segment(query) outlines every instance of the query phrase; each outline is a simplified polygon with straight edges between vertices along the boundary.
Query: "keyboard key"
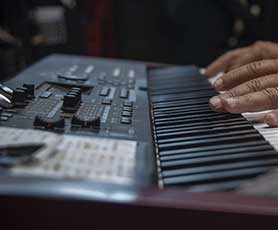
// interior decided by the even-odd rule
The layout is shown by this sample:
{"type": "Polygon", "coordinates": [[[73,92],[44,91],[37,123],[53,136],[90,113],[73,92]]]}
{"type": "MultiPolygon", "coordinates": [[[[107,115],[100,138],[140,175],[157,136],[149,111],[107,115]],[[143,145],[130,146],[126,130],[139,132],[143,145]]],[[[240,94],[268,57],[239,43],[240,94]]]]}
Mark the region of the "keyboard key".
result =
{"type": "Polygon", "coordinates": [[[181,168],[179,167],[187,168],[191,167],[195,165],[217,165],[221,163],[224,164],[224,163],[235,162],[241,162],[249,160],[250,161],[253,159],[261,159],[264,157],[268,158],[277,155],[276,151],[272,150],[267,150],[269,151],[248,152],[243,152],[239,154],[238,153],[234,154],[221,155],[215,156],[210,156],[198,158],[184,159],[169,161],[161,161],[160,164],[162,168],[181,168]]]}

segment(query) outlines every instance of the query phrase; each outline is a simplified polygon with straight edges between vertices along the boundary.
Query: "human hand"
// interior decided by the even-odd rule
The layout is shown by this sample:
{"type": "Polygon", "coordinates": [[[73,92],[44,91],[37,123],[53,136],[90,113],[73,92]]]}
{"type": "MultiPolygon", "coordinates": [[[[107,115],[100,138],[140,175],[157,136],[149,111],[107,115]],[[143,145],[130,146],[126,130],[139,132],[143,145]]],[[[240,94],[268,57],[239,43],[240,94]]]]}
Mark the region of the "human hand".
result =
{"type": "Polygon", "coordinates": [[[205,75],[209,77],[212,77],[221,72],[227,73],[228,72],[239,67],[256,61],[270,59],[274,59],[278,58],[278,44],[270,42],[258,41],[252,45],[244,48],[241,48],[230,51],[221,56],[207,67],[205,70],[205,75]]]}
{"type": "Polygon", "coordinates": [[[239,50],[231,51],[233,58],[231,58],[231,54],[224,55],[217,60],[208,67],[206,73],[209,76],[220,71],[228,71],[220,78],[215,83],[215,87],[219,90],[227,92],[212,98],[210,101],[211,108],[216,111],[225,111],[233,113],[254,112],[272,109],[275,110],[265,115],[264,120],[267,123],[271,126],[278,126],[278,48],[277,44],[265,42],[267,43],[257,43],[251,47],[244,48],[239,50]],[[259,51],[259,46],[262,48],[259,51]],[[248,48],[248,54],[246,53],[248,48]],[[222,68],[220,65],[222,63],[222,68]]]}

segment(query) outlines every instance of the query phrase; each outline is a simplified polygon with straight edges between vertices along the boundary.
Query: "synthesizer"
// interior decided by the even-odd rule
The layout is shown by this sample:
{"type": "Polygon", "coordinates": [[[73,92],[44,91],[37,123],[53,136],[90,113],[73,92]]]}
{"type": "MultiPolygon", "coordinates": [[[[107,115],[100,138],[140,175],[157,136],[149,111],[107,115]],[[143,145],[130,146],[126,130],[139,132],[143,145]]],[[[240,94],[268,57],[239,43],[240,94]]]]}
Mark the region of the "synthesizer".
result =
{"type": "Polygon", "coordinates": [[[145,64],[128,61],[61,55],[52,55],[35,64],[12,79],[0,85],[0,93],[5,100],[0,106],[0,183],[20,179],[21,183],[33,181],[42,184],[44,180],[83,182],[135,187],[140,186],[149,186],[161,188],[173,186],[181,186],[191,191],[227,191],[234,190],[277,167],[278,163],[277,151],[246,118],[239,114],[217,113],[209,109],[208,100],[217,93],[206,78],[200,74],[197,67],[192,66],[148,68],[145,64]]]}

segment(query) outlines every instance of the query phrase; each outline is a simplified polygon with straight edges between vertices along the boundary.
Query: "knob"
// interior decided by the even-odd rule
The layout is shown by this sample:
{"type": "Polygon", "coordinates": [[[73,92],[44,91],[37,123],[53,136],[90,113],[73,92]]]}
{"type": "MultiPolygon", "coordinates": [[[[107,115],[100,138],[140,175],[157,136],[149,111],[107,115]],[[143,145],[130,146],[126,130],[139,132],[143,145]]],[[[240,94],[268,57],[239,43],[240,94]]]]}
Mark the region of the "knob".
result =
{"type": "Polygon", "coordinates": [[[36,116],[33,125],[36,127],[42,127],[48,129],[60,128],[61,129],[65,127],[65,122],[64,118],[49,118],[38,116],[36,116]]]}
{"type": "Polygon", "coordinates": [[[62,109],[67,112],[73,112],[77,110],[78,109],[79,101],[77,96],[72,94],[68,94],[64,96],[64,100],[62,109]]]}
{"type": "Polygon", "coordinates": [[[95,117],[93,117],[87,118],[78,116],[74,116],[72,119],[71,124],[75,126],[79,126],[85,128],[93,128],[97,129],[100,128],[100,118],[99,116],[95,117]]]}
{"type": "Polygon", "coordinates": [[[23,88],[16,88],[13,93],[13,102],[18,103],[26,102],[25,101],[27,98],[27,94],[28,96],[27,90],[23,88]]]}
{"type": "Polygon", "coordinates": [[[23,86],[26,90],[27,91],[27,95],[28,99],[32,99],[36,96],[34,94],[35,92],[35,85],[33,84],[23,84],[23,86]]]}
{"type": "Polygon", "coordinates": [[[22,88],[17,88],[13,91],[12,100],[12,101],[15,107],[22,108],[23,108],[27,105],[26,100],[28,95],[27,90],[28,89],[22,88]]]}
{"type": "Polygon", "coordinates": [[[81,89],[77,88],[72,88],[72,89],[68,91],[68,92],[64,97],[63,108],[62,106],[63,111],[68,112],[73,112],[77,111],[78,108],[81,102],[81,89]]]}

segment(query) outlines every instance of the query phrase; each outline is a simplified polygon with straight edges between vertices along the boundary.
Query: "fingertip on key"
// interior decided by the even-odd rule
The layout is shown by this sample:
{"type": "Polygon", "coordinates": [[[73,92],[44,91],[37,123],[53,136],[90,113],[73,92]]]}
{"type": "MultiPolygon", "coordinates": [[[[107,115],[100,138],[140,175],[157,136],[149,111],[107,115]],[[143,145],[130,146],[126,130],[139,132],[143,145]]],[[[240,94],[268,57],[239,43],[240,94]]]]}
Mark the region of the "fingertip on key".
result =
{"type": "Polygon", "coordinates": [[[211,98],[209,102],[211,108],[216,111],[220,111],[222,108],[222,102],[219,96],[215,96],[211,98]]]}
{"type": "Polygon", "coordinates": [[[205,68],[201,68],[200,71],[200,72],[202,75],[206,75],[206,69],[205,68]]]}
{"type": "Polygon", "coordinates": [[[224,83],[222,78],[219,78],[219,80],[218,78],[214,84],[214,87],[218,90],[223,90],[224,88],[224,83]]]}
{"type": "Polygon", "coordinates": [[[277,115],[276,115],[273,113],[270,113],[266,114],[264,118],[264,122],[268,124],[269,126],[274,127],[278,127],[278,119],[277,115]]]}

